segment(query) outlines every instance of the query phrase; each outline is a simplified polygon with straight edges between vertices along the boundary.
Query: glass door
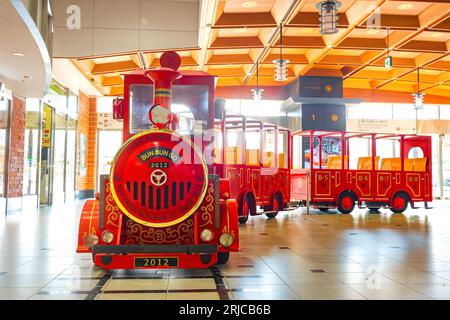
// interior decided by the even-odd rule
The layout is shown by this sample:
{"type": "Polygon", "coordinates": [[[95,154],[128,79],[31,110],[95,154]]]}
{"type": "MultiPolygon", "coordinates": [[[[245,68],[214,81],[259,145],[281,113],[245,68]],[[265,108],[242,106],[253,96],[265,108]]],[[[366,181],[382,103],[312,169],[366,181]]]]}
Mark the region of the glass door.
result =
{"type": "Polygon", "coordinates": [[[9,125],[9,111],[11,107],[11,100],[4,97],[0,101],[0,215],[3,216],[6,212],[6,184],[7,176],[6,178],[7,171],[6,167],[7,165],[6,161],[7,157],[9,137],[8,129],[9,125]]]}
{"type": "Polygon", "coordinates": [[[444,135],[442,139],[442,158],[443,180],[443,198],[446,199],[450,199],[450,135],[444,135]]]}
{"type": "Polygon", "coordinates": [[[26,99],[26,118],[25,127],[24,150],[25,162],[24,160],[23,191],[23,196],[26,197],[30,196],[36,197],[37,194],[38,182],[39,147],[40,145],[39,141],[40,137],[39,125],[40,121],[40,101],[37,99],[26,99]]]}
{"type": "Polygon", "coordinates": [[[55,119],[54,143],[53,156],[53,202],[54,204],[61,203],[65,203],[65,188],[66,184],[65,177],[66,165],[65,167],[66,159],[66,147],[67,149],[66,140],[66,126],[67,122],[66,115],[56,112],[55,119]]]}
{"type": "Polygon", "coordinates": [[[67,143],[66,166],[66,178],[65,182],[66,202],[75,200],[75,181],[76,159],[76,143],[77,125],[77,121],[70,117],[68,117],[67,124],[67,143]]]}
{"type": "Polygon", "coordinates": [[[40,180],[39,205],[47,205],[51,204],[51,190],[52,192],[51,183],[51,172],[52,154],[53,128],[53,110],[48,104],[44,104],[43,108],[41,124],[41,157],[40,180]]]}

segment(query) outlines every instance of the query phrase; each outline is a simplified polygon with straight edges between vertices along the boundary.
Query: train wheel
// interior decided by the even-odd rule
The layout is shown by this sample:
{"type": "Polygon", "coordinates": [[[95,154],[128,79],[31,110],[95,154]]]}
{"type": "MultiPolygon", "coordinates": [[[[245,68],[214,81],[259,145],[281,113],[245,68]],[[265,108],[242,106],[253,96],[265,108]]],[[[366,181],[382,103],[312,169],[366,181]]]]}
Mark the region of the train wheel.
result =
{"type": "Polygon", "coordinates": [[[238,220],[240,224],[245,224],[248,220],[250,213],[250,208],[249,197],[250,196],[246,195],[242,203],[239,208],[239,216],[238,220]]]}
{"type": "Polygon", "coordinates": [[[218,252],[218,260],[216,264],[219,265],[221,265],[227,263],[229,259],[229,252],[218,252]]]}
{"type": "Polygon", "coordinates": [[[393,200],[392,198],[391,208],[390,208],[393,213],[400,213],[404,212],[407,208],[408,206],[409,200],[408,196],[402,193],[398,193],[394,195],[393,200]]]}
{"type": "Polygon", "coordinates": [[[342,213],[344,214],[348,214],[352,212],[355,206],[355,199],[354,195],[350,192],[344,192],[339,196],[338,203],[338,210],[342,213]]]}
{"type": "Polygon", "coordinates": [[[274,198],[272,204],[268,209],[270,209],[267,211],[272,211],[271,213],[267,213],[266,216],[269,218],[275,218],[280,210],[283,208],[282,202],[283,204],[281,194],[277,193],[274,198]]]}

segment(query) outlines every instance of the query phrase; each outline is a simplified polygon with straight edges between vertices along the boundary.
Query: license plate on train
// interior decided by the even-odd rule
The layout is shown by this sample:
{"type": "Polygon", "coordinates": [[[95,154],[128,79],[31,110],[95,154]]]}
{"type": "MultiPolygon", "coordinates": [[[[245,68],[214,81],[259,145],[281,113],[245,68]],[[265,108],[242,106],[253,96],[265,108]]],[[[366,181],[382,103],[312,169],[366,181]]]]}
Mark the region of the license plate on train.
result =
{"type": "Polygon", "coordinates": [[[134,263],[135,268],[149,268],[168,267],[178,267],[178,258],[174,257],[138,257],[140,258],[135,258],[134,263]]]}

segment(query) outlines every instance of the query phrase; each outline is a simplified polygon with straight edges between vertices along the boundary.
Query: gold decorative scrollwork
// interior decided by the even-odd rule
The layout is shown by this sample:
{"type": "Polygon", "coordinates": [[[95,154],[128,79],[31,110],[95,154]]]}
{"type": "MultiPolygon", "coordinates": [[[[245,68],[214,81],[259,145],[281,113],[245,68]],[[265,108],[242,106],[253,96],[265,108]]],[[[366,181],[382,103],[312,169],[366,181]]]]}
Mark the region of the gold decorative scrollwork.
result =
{"type": "Polygon", "coordinates": [[[210,184],[208,190],[207,195],[205,198],[206,203],[207,201],[207,205],[201,207],[201,218],[203,222],[198,226],[201,228],[212,223],[212,214],[214,210],[214,199],[213,195],[214,191],[214,187],[213,184],[210,184]]]}
{"type": "Polygon", "coordinates": [[[130,219],[127,219],[126,224],[126,229],[125,234],[127,238],[126,243],[129,244],[136,244],[140,245],[147,244],[160,244],[164,243],[177,245],[185,243],[193,243],[193,228],[194,222],[192,218],[191,218],[179,224],[174,226],[163,228],[158,228],[148,227],[137,223],[130,219]]]}
{"type": "Polygon", "coordinates": [[[108,214],[107,219],[107,224],[110,224],[111,226],[118,227],[119,215],[119,209],[117,205],[115,203],[112,195],[110,191],[110,187],[108,182],[106,185],[106,194],[108,195],[106,198],[106,205],[105,210],[108,214]]]}

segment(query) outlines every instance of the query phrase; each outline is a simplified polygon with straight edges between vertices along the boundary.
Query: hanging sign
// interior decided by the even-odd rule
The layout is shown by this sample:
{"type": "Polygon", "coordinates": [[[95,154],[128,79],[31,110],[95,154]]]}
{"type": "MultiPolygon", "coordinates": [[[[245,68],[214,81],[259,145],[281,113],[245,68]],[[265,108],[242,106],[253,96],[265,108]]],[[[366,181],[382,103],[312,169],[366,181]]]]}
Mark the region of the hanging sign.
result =
{"type": "Polygon", "coordinates": [[[412,119],[411,120],[405,119],[353,119],[347,119],[347,131],[351,132],[374,133],[381,133],[404,134],[417,134],[416,120],[412,119]]]}
{"type": "Polygon", "coordinates": [[[49,105],[44,104],[42,119],[42,147],[45,148],[50,148],[51,144],[51,140],[52,114],[52,109],[49,105]]]}

